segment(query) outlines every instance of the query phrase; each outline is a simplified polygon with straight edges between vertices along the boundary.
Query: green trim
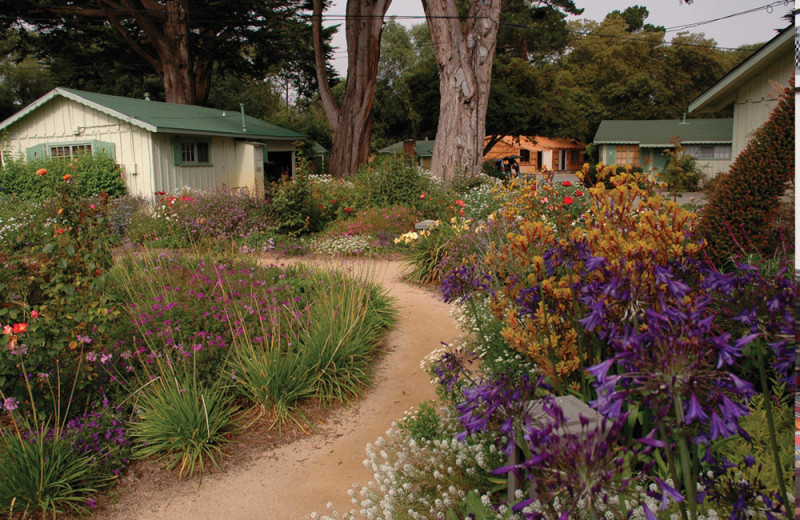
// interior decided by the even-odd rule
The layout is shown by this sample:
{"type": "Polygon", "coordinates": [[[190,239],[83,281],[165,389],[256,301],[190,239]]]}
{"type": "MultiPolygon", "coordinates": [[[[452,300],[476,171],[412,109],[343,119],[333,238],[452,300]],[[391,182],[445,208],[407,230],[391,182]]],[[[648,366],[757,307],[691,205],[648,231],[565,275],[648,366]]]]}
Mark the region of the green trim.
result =
{"type": "MultiPolygon", "coordinates": [[[[213,162],[211,160],[211,139],[201,139],[184,136],[176,136],[172,138],[174,165],[185,167],[204,167],[213,166],[213,162]],[[183,161],[183,144],[207,144],[208,161],[183,161]]],[[[199,152],[196,145],[194,149],[194,154],[199,155],[199,152]]]]}

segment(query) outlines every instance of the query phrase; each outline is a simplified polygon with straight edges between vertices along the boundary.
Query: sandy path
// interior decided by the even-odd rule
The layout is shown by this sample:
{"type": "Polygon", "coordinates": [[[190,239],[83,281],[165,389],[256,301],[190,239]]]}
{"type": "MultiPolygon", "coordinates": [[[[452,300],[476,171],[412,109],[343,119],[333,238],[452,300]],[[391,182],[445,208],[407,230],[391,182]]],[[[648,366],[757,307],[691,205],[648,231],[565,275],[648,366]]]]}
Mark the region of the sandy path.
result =
{"type": "Polygon", "coordinates": [[[227,466],[225,472],[205,476],[199,488],[196,480],[177,482],[154,492],[138,493],[135,487],[121,496],[119,502],[97,518],[120,519],[190,519],[283,520],[308,519],[313,511],[325,513],[327,503],[332,502],[337,511],[348,511],[353,507],[347,492],[353,483],[366,484],[373,475],[363,467],[366,443],[373,443],[409,408],[435,396],[427,375],[419,367],[420,360],[443,341],[449,342],[456,339],[458,331],[446,305],[434,294],[402,283],[400,261],[383,261],[347,263],[346,268],[370,270],[376,281],[385,287],[395,299],[399,314],[397,325],[387,338],[388,353],[380,359],[373,388],[351,408],[334,412],[314,435],[262,454],[246,467],[227,466]]]}

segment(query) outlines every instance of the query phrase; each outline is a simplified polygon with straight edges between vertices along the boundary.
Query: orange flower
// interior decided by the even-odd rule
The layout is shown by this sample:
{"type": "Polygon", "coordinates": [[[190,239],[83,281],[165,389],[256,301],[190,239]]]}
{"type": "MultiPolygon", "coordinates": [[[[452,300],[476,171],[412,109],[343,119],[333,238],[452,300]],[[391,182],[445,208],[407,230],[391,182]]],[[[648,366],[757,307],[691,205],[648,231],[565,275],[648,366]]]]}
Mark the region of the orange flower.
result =
{"type": "Polygon", "coordinates": [[[55,231],[56,234],[63,234],[65,230],[66,229],[61,228],[57,228],[55,231]]]}
{"type": "Polygon", "coordinates": [[[48,171],[44,168],[40,168],[40,169],[36,171],[36,173],[37,175],[42,176],[46,174],[47,172],[48,171]]]}
{"type": "Polygon", "coordinates": [[[455,204],[460,207],[463,208],[465,207],[465,202],[459,199],[455,201],[455,204]]]}
{"type": "Polygon", "coordinates": [[[71,177],[71,175],[69,174],[67,174],[63,176],[63,180],[67,182],[70,181],[71,177]]]}

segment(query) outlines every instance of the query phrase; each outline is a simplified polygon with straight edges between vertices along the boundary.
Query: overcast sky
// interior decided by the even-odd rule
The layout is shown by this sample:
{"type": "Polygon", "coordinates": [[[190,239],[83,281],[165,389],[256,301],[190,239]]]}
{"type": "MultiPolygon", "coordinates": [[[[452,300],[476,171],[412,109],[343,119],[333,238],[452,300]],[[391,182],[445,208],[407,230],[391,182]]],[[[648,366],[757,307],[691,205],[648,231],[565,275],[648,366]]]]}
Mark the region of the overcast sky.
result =
{"type": "MultiPolygon", "coordinates": [[[[773,37],[778,29],[785,27],[788,23],[781,18],[792,10],[793,2],[769,0],[696,0],[691,4],[680,3],[676,0],[574,0],[577,6],[584,9],[584,14],[573,18],[586,18],[600,21],[612,10],[623,10],[630,5],[643,5],[651,12],[646,22],[671,29],[686,24],[705,21],[725,17],[746,11],[753,11],[695,27],[688,30],[695,33],[702,33],[716,41],[719,46],[733,48],[746,44],[765,42],[773,37]]],[[[393,0],[387,16],[397,16],[399,22],[407,26],[424,23],[424,12],[420,0],[393,0]]],[[[343,24],[333,41],[335,47],[334,66],[341,76],[346,76],[346,45],[343,24]]],[[[331,18],[323,22],[327,26],[343,22],[346,0],[334,0],[325,16],[331,18]]],[[[669,41],[676,31],[666,33],[669,41]]]]}

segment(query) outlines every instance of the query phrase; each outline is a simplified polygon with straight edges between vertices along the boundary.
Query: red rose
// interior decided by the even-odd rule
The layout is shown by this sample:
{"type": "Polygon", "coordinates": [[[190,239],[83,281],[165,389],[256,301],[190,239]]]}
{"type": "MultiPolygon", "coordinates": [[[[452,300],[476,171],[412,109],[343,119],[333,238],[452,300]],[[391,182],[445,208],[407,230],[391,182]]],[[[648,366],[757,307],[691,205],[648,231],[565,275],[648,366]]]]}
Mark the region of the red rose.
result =
{"type": "Polygon", "coordinates": [[[562,182],[562,186],[568,187],[572,186],[572,183],[569,181],[567,180],[562,182]]]}
{"type": "Polygon", "coordinates": [[[563,200],[563,202],[565,205],[569,205],[573,203],[574,201],[574,199],[573,198],[569,196],[565,196],[563,200]]]}
{"type": "Polygon", "coordinates": [[[574,195],[577,196],[582,196],[583,194],[583,192],[579,190],[575,191],[574,195]]]}
{"type": "Polygon", "coordinates": [[[353,210],[353,208],[347,207],[345,207],[344,210],[346,213],[351,213],[353,210]]]}
{"type": "Polygon", "coordinates": [[[13,325],[13,333],[16,334],[23,333],[27,331],[28,325],[27,323],[17,323],[13,325]]]}

